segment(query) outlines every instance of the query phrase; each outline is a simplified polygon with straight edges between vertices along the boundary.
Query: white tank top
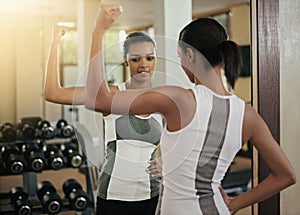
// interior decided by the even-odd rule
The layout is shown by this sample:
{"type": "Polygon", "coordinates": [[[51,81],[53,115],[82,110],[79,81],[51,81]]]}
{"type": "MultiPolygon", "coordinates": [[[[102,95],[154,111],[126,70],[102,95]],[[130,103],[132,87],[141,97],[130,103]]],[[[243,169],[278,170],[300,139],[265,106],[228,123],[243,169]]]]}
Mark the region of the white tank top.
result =
{"type": "MultiPolygon", "coordinates": [[[[98,180],[98,196],[103,199],[126,201],[139,201],[149,199],[158,196],[159,192],[159,186],[160,182],[157,177],[153,177],[145,171],[149,165],[148,161],[154,156],[154,152],[160,140],[162,129],[162,117],[158,114],[152,114],[146,117],[136,116],[126,116],[111,114],[102,118],[104,118],[104,136],[106,147],[106,151],[104,163],[98,180]]],[[[120,91],[126,89],[125,83],[118,86],[120,91]]]]}
{"type": "Polygon", "coordinates": [[[245,102],[233,95],[229,96],[221,96],[215,93],[206,87],[198,85],[192,88],[196,99],[196,111],[192,120],[187,126],[180,130],[173,132],[169,132],[165,128],[161,138],[161,144],[163,172],[163,187],[161,207],[161,214],[173,215],[177,215],[187,214],[191,215],[208,214],[230,214],[222,198],[218,188],[235,155],[241,147],[242,143],[242,125],[244,114],[245,102]]]}

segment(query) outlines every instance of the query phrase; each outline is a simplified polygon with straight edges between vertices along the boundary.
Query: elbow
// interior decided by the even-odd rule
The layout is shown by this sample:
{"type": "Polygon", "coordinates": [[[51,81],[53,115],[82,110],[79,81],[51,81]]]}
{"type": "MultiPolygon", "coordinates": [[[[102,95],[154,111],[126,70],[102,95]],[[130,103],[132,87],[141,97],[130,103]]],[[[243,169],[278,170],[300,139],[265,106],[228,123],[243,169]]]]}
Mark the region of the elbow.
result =
{"type": "Polygon", "coordinates": [[[294,185],[296,182],[297,181],[296,176],[294,172],[289,172],[291,173],[286,174],[282,180],[284,185],[282,186],[287,187],[294,185]]]}
{"type": "Polygon", "coordinates": [[[86,109],[98,112],[106,112],[105,109],[105,108],[102,103],[97,102],[96,103],[94,99],[90,99],[86,98],[84,101],[84,104],[85,108],[88,108],[86,109]]]}
{"type": "Polygon", "coordinates": [[[111,110],[110,107],[109,97],[108,94],[103,94],[102,92],[101,97],[99,93],[95,95],[94,93],[91,95],[87,93],[85,95],[84,102],[84,106],[89,110],[90,110],[103,113],[110,113],[111,110]]]}
{"type": "Polygon", "coordinates": [[[44,91],[44,99],[49,102],[55,102],[56,100],[54,95],[48,91],[44,91]]]}
{"type": "Polygon", "coordinates": [[[45,101],[53,103],[62,104],[68,104],[70,103],[66,102],[64,98],[62,97],[64,96],[62,96],[57,93],[52,92],[48,91],[45,91],[44,93],[44,97],[45,101]]]}
{"type": "Polygon", "coordinates": [[[288,177],[287,182],[289,187],[290,186],[296,184],[297,181],[295,173],[293,173],[288,177]]]}
{"type": "Polygon", "coordinates": [[[87,108],[89,110],[95,110],[95,101],[93,101],[91,100],[86,98],[84,101],[84,105],[86,109],[87,108]]]}
{"type": "Polygon", "coordinates": [[[45,86],[44,91],[44,99],[49,102],[53,102],[56,103],[59,97],[59,92],[58,94],[56,88],[52,88],[45,86]]]}

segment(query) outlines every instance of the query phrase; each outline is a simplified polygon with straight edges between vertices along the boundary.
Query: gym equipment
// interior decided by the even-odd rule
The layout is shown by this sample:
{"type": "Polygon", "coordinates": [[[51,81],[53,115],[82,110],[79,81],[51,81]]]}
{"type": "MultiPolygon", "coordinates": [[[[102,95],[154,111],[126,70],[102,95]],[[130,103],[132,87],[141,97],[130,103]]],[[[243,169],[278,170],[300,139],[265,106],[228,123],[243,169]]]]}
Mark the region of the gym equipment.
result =
{"type": "Polygon", "coordinates": [[[28,215],[32,214],[32,207],[31,203],[28,199],[28,194],[25,192],[24,191],[22,187],[12,187],[9,193],[9,197],[11,201],[11,202],[14,206],[15,212],[15,214],[20,215],[28,215]]]}
{"type": "Polygon", "coordinates": [[[1,124],[0,129],[1,139],[5,141],[10,141],[8,142],[15,141],[17,137],[17,135],[16,129],[13,125],[13,124],[6,122],[8,123],[5,123],[1,124]]]}
{"type": "Polygon", "coordinates": [[[62,209],[63,204],[62,200],[58,194],[57,193],[55,188],[51,182],[49,181],[43,181],[37,184],[37,195],[43,207],[43,211],[46,213],[51,214],[58,214],[62,209]]]}
{"type": "Polygon", "coordinates": [[[65,181],[63,185],[63,190],[66,198],[68,199],[71,206],[75,211],[81,211],[85,210],[88,205],[90,201],[88,195],[82,190],[82,186],[79,183],[79,182],[74,179],[70,179],[66,181],[65,181]]]}
{"type": "Polygon", "coordinates": [[[36,142],[27,142],[29,143],[25,143],[22,147],[22,151],[24,154],[25,158],[27,161],[28,167],[29,169],[37,172],[43,170],[46,164],[46,159],[44,154],[36,142]]]}
{"type": "MultiPolygon", "coordinates": [[[[0,214],[5,214],[10,215],[14,214],[18,215],[49,214],[59,214],[66,211],[78,211],[79,214],[89,215],[94,213],[94,199],[95,189],[94,185],[97,177],[97,169],[88,162],[85,161],[85,156],[81,153],[85,148],[85,141],[89,142],[91,138],[83,139],[79,132],[88,133],[85,127],[79,124],[76,128],[80,134],[75,136],[75,128],[69,124],[64,120],[58,120],[56,127],[39,117],[27,117],[19,120],[17,124],[7,123],[0,125],[0,177],[18,174],[23,180],[23,185],[19,187],[19,183],[14,185],[14,188],[7,192],[1,193],[0,200],[0,214]],[[56,192],[55,187],[48,181],[39,183],[39,174],[50,170],[54,177],[60,177],[61,171],[74,167],[74,170],[85,174],[86,190],[76,181],[70,180],[64,184],[64,196],[60,199],[60,193],[56,192]],[[10,137],[8,131],[12,131],[17,134],[10,137]],[[4,132],[6,136],[4,140],[4,132]]],[[[76,180],[76,175],[72,176],[76,180]]]]}
{"type": "Polygon", "coordinates": [[[55,135],[55,131],[53,127],[51,127],[50,122],[46,120],[40,120],[37,124],[37,136],[41,138],[48,139],[52,139],[55,135]]]}
{"type": "Polygon", "coordinates": [[[48,145],[44,145],[43,149],[44,153],[45,156],[48,162],[48,166],[53,169],[56,170],[61,169],[63,167],[64,163],[63,156],[62,154],[55,144],[50,144],[48,145]]]}
{"type": "Polygon", "coordinates": [[[72,167],[76,168],[81,166],[83,162],[83,158],[78,151],[78,150],[77,146],[73,143],[69,142],[66,143],[61,145],[61,149],[64,155],[67,159],[67,164],[72,167]]]}
{"type": "Polygon", "coordinates": [[[34,126],[31,122],[27,121],[27,122],[25,121],[23,122],[19,122],[18,125],[18,130],[19,132],[21,137],[25,139],[35,139],[36,133],[35,127],[34,126]]]}
{"type": "Polygon", "coordinates": [[[58,120],[58,121],[56,125],[57,133],[57,134],[59,137],[68,138],[73,136],[75,132],[74,131],[74,127],[71,125],[67,123],[69,122],[65,121],[67,120],[62,119],[58,120]]]}
{"type": "Polygon", "coordinates": [[[8,144],[4,145],[1,149],[1,153],[3,161],[4,162],[6,167],[11,173],[16,174],[22,173],[26,165],[26,162],[23,155],[21,153],[19,149],[15,144],[11,143],[12,144],[8,144]]]}

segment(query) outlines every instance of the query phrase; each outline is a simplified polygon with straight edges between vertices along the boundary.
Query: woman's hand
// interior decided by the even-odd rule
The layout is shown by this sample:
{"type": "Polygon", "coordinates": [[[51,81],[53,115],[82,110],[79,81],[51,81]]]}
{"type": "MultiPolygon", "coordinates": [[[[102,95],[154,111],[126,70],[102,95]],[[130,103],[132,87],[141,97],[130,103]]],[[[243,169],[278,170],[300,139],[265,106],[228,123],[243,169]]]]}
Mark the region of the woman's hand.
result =
{"type": "Polygon", "coordinates": [[[147,173],[150,174],[151,177],[160,178],[161,178],[162,174],[162,168],[158,161],[155,159],[151,160],[149,162],[150,165],[146,170],[147,173]]]}
{"type": "Polygon", "coordinates": [[[52,41],[55,42],[59,43],[61,42],[63,37],[66,33],[68,29],[68,28],[64,26],[60,26],[56,25],[52,27],[52,41]]]}
{"type": "Polygon", "coordinates": [[[219,186],[219,189],[223,198],[224,201],[228,208],[231,213],[232,213],[236,212],[231,208],[230,209],[231,203],[233,200],[233,198],[230,198],[227,194],[222,187],[223,186],[219,186]]]}
{"type": "Polygon", "coordinates": [[[100,30],[105,31],[111,27],[122,12],[122,7],[118,5],[106,5],[104,4],[100,6],[97,19],[96,22],[96,30],[100,30]]]}

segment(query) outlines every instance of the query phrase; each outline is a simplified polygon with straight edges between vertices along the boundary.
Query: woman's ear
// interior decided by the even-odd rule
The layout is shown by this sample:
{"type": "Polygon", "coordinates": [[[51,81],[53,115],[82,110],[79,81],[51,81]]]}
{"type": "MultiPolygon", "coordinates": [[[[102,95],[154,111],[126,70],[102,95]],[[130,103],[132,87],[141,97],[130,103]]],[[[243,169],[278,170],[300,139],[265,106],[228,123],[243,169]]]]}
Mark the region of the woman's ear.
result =
{"type": "Polygon", "coordinates": [[[127,60],[126,59],[124,63],[127,68],[129,65],[127,60]]]}
{"type": "Polygon", "coordinates": [[[194,51],[190,48],[187,48],[187,55],[190,63],[192,63],[194,61],[195,55],[194,51]]]}

